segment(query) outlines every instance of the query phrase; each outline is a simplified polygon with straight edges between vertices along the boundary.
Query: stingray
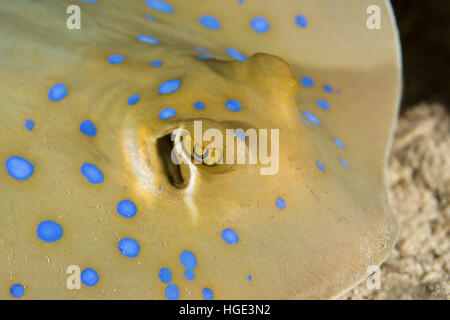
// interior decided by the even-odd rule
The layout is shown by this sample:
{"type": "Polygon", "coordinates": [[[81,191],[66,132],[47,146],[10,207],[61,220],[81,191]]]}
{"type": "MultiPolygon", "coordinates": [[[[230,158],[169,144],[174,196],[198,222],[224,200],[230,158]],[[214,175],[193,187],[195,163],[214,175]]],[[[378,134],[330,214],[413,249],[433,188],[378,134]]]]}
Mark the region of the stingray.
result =
{"type": "Polygon", "coordinates": [[[367,270],[384,262],[397,237],[397,225],[386,195],[385,169],[398,109],[401,84],[401,68],[398,36],[390,2],[380,0],[318,1],[220,0],[198,1],[168,0],[124,1],[120,0],[44,1],[21,0],[0,4],[1,99],[0,114],[0,298],[34,299],[334,299],[370,275],[367,270]],[[205,129],[223,133],[230,128],[244,144],[244,155],[248,154],[250,132],[278,131],[278,136],[269,135],[267,142],[278,142],[278,150],[269,147],[278,158],[275,174],[260,174],[269,166],[267,162],[237,164],[220,149],[198,141],[194,128],[199,121],[205,129]],[[170,160],[177,141],[171,138],[181,128],[186,134],[177,156],[187,161],[178,164],[170,160]],[[380,28],[368,28],[369,6],[379,13],[380,28]]]}

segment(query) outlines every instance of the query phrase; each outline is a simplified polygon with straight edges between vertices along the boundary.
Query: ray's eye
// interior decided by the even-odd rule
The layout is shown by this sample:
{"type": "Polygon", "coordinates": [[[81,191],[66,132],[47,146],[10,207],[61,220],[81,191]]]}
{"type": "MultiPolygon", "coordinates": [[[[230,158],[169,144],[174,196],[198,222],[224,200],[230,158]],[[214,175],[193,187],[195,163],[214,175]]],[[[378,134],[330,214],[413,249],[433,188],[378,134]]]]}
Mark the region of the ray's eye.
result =
{"type": "Polygon", "coordinates": [[[181,189],[188,187],[194,165],[199,174],[205,174],[218,175],[230,173],[246,167],[246,163],[239,160],[249,158],[249,139],[244,138],[240,135],[232,134],[237,131],[231,128],[249,128],[248,124],[232,122],[218,122],[208,119],[200,119],[202,120],[186,121],[176,124],[168,129],[165,134],[157,139],[157,152],[167,175],[169,182],[174,186],[181,189]]]}
{"type": "Polygon", "coordinates": [[[232,163],[227,163],[224,150],[225,146],[223,143],[216,144],[214,143],[202,141],[203,144],[198,142],[193,139],[190,130],[186,130],[178,136],[178,141],[176,138],[173,142],[173,148],[178,151],[178,157],[188,160],[193,164],[197,166],[198,169],[211,174],[222,174],[231,172],[236,169],[235,161],[229,161],[232,163]],[[184,154],[180,155],[180,150],[184,154]],[[178,143],[178,149],[177,146],[177,141],[178,143]]]}
{"type": "Polygon", "coordinates": [[[222,157],[222,152],[221,150],[217,148],[213,149],[207,149],[208,154],[206,155],[208,156],[204,157],[203,162],[204,163],[209,166],[211,166],[215,165],[220,162],[220,161],[222,157]]]}
{"type": "Polygon", "coordinates": [[[200,160],[204,161],[204,159],[206,159],[210,153],[208,148],[204,148],[198,144],[195,144],[194,149],[193,147],[193,152],[192,156],[197,159],[200,160]]]}
{"type": "Polygon", "coordinates": [[[208,166],[212,166],[220,164],[223,164],[222,157],[222,152],[219,148],[215,148],[205,147],[195,142],[189,134],[182,137],[182,144],[183,150],[189,158],[193,159],[195,164],[204,164],[208,166]]]}

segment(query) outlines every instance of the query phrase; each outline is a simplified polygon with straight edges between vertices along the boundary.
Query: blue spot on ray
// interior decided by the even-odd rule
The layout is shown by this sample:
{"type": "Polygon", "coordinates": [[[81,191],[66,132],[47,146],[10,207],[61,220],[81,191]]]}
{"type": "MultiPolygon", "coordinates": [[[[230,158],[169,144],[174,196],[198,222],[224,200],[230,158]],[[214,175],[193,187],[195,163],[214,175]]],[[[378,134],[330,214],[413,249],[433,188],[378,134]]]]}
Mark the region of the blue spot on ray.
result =
{"type": "Polygon", "coordinates": [[[45,220],[47,221],[43,221],[38,225],[37,230],[37,237],[42,240],[48,243],[54,242],[58,240],[62,237],[63,233],[63,229],[59,224],[55,222],[50,220],[45,220]]]}
{"type": "Polygon", "coordinates": [[[138,255],[140,251],[140,247],[138,242],[136,240],[129,238],[124,238],[119,241],[118,248],[122,255],[129,258],[134,258],[138,255]]]}
{"type": "Polygon", "coordinates": [[[116,209],[119,215],[120,215],[126,218],[131,218],[135,216],[137,212],[137,207],[135,203],[130,200],[126,199],[125,200],[121,200],[117,205],[116,209]]]}
{"type": "Polygon", "coordinates": [[[81,273],[81,282],[85,285],[89,287],[96,285],[99,280],[99,277],[97,273],[94,269],[90,268],[85,268],[81,273]]]}
{"type": "Polygon", "coordinates": [[[207,56],[203,56],[199,55],[198,57],[197,55],[197,59],[202,60],[208,60],[213,59],[211,57],[207,56]]]}
{"type": "Polygon", "coordinates": [[[34,121],[30,119],[26,119],[24,123],[25,128],[30,131],[32,131],[35,125],[34,121]]]}
{"type": "Polygon", "coordinates": [[[210,53],[209,51],[200,47],[195,46],[194,49],[195,50],[200,53],[207,55],[211,54],[210,53]]]}
{"type": "Polygon", "coordinates": [[[333,92],[333,88],[329,85],[328,84],[324,84],[323,86],[323,90],[327,93],[331,93],[333,92]]]}
{"type": "Polygon", "coordinates": [[[334,138],[333,140],[337,146],[339,146],[341,148],[345,148],[345,146],[343,142],[337,138],[334,138]]]}
{"type": "Polygon", "coordinates": [[[300,80],[301,84],[305,87],[309,88],[314,86],[314,81],[311,77],[305,76],[303,76],[300,80]]]}
{"type": "Polygon", "coordinates": [[[168,107],[161,110],[158,117],[163,120],[165,120],[174,117],[176,114],[176,110],[168,107]]]}
{"type": "Polygon", "coordinates": [[[80,2],[91,3],[96,3],[99,1],[97,0],[79,0],[80,2]]]}
{"type": "Polygon", "coordinates": [[[317,161],[317,166],[320,171],[324,172],[326,171],[324,166],[322,162],[321,161],[317,161]]]}
{"type": "Polygon", "coordinates": [[[309,127],[311,127],[311,124],[300,114],[299,113],[299,117],[302,121],[303,122],[309,127]]]}
{"type": "Polygon", "coordinates": [[[199,110],[201,111],[205,109],[205,104],[202,102],[195,102],[193,106],[195,108],[193,109],[199,110]]]}
{"type": "Polygon", "coordinates": [[[321,109],[325,110],[325,111],[330,109],[331,107],[329,103],[325,100],[321,99],[319,99],[316,101],[317,107],[318,105],[321,109]]]}
{"type": "Polygon", "coordinates": [[[34,171],[34,166],[32,163],[25,159],[17,156],[12,156],[6,160],[5,166],[7,171],[10,176],[17,180],[25,180],[29,179],[32,175],[34,171]]]}
{"type": "Polygon", "coordinates": [[[340,158],[340,161],[345,167],[350,168],[350,164],[345,160],[342,158],[340,158]]]}
{"type": "Polygon", "coordinates": [[[276,206],[281,210],[286,208],[286,204],[285,200],[281,197],[277,197],[276,200],[276,206]]]}
{"type": "Polygon", "coordinates": [[[204,300],[213,300],[214,296],[213,291],[209,288],[203,288],[202,290],[202,294],[204,298],[204,300]]]}
{"type": "Polygon", "coordinates": [[[219,20],[215,17],[210,15],[202,15],[198,20],[199,23],[205,27],[212,30],[216,30],[220,29],[220,24],[219,20]]]}
{"type": "Polygon", "coordinates": [[[147,14],[145,14],[144,17],[146,19],[149,21],[153,21],[151,22],[157,21],[157,18],[151,15],[147,14]]]}
{"type": "Polygon", "coordinates": [[[226,53],[230,56],[236,60],[243,62],[247,60],[247,57],[235,49],[233,48],[230,47],[226,48],[226,53]]]}
{"type": "Polygon", "coordinates": [[[320,126],[321,124],[320,120],[314,115],[311,113],[307,111],[305,111],[304,114],[307,119],[312,123],[315,125],[320,126]]]}
{"type": "Polygon", "coordinates": [[[139,35],[136,37],[138,41],[149,44],[158,44],[159,42],[160,41],[156,38],[151,36],[145,35],[139,35]]]}
{"type": "Polygon", "coordinates": [[[135,94],[130,96],[129,96],[127,100],[128,105],[133,106],[137,104],[140,100],[141,98],[139,94],[135,94]]]}
{"type": "Polygon", "coordinates": [[[149,8],[165,13],[170,13],[174,12],[174,10],[172,6],[168,3],[164,1],[160,0],[147,0],[145,1],[147,5],[149,8]]]}
{"type": "Polygon", "coordinates": [[[155,60],[151,62],[151,66],[156,67],[161,67],[163,64],[164,63],[160,60],[155,60]]]}
{"type": "Polygon", "coordinates": [[[170,284],[166,287],[165,291],[165,295],[168,300],[178,300],[179,298],[179,291],[178,287],[174,284],[170,284]]]}
{"type": "Polygon", "coordinates": [[[224,241],[229,244],[237,244],[239,240],[239,236],[238,235],[234,230],[227,228],[222,231],[221,236],[224,241]]]}
{"type": "Polygon", "coordinates": [[[240,102],[236,100],[231,99],[231,100],[226,101],[226,108],[231,111],[236,112],[240,111],[242,108],[242,106],[240,102]]]}
{"type": "Polygon", "coordinates": [[[253,280],[253,276],[252,275],[248,275],[247,277],[248,281],[252,281],[253,280]]]}
{"type": "Polygon", "coordinates": [[[9,290],[11,296],[15,298],[19,298],[23,296],[25,292],[25,288],[20,284],[12,284],[9,290]]]}
{"type": "Polygon", "coordinates": [[[123,55],[117,54],[113,54],[115,55],[110,55],[108,58],[108,62],[111,64],[120,64],[124,62],[125,58],[123,55]]]}
{"type": "Polygon", "coordinates": [[[55,102],[63,99],[67,96],[68,92],[66,87],[65,85],[61,83],[56,83],[58,84],[54,84],[50,89],[48,93],[48,97],[50,100],[55,102]]]}
{"type": "Polygon", "coordinates": [[[160,280],[164,283],[169,283],[171,281],[172,277],[172,273],[170,269],[165,267],[160,269],[158,275],[160,280]]]}
{"type": "Polygon", "coordinates": [[[81,132],[87,136],[92,137],[96,136],[97,132],[97,129],[93,122],[89,120],[85,120],[81,122],[79,128],[80,132],[81,132]]]}
{"type": "Polygon", "coordinates": [[[197,265],[197,261],[195,256],[191,251],[185,250],[180,255],[180,261],[183,266],[187,269],[189,270],[193,270],[196,266],[197,265]]]}
{"type": "Polygon", "coordinates": [[[297,15],[295,19],[295,23],[300,27],[302,28],[306,28],[308,24],[308,22],[307,18],[303,15],[299,14],[300,15],[297,15]]]}
{"type": "Polygon", "coordinates": [[[263,33],[267,32],[270,28],[270,24],[266,18],[261,16],[259,16],[252,19],[250,24],[252,29],[256,32],[259,33],[263,33]]]}
{"type": "Polygon", "coordinates": [[[181,81],[177,79],[172,79],[164,82],[159,86],[158,90],[159,94],[170,94],[177,91],[180,87],[181,85],[181,81]]]}
{"type": "Polygon", "coordinates": [[[240,140],[244,141],[246,140],[246,136],[244,132],[237,130],[233,132],[235,136],[239,138],[240,140]]]}
{"type": "Polygon", "coordinates": [[[81,172],[83,176],[87,179],[87,181],[93,184],[98,184],[103,182],[104,178],[103,174],[98,167],[93,164],[89,163],[86,163],[81,166],[81,172]]]}
{"type": "Polygon", "coordinates": [[[184,274],[184,275],[188,281],[193,281],[195,277],[195,275],[192,270],[186,270],[184,274]]]}

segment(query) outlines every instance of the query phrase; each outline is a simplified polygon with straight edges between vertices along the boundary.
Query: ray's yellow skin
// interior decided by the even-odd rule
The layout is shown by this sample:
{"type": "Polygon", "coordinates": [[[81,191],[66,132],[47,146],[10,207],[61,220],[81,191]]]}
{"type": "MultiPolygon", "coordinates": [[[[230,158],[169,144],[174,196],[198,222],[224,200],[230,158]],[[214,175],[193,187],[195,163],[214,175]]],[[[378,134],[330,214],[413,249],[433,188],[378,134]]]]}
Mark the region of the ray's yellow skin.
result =
{"type": "Polygon", "coordinates": [[[0,145],[0,204],[0,298],[11,298],[8,291],[12,283],[24,284],[26,299],[163,299],[166,285],[157,278],[160,267],[170,268],[181,299],[202,299],[202,287],[212,288],[215,299],[243,299],[334,298],[366,277],[367,266],[380,264],[393,246],[397,232],[395,220],[387,203],[384,179],[384,168],[396,114],[400,83],[399,56],[395,27],[389,6],[383,1],[350,1],[343,7],[335,1],[289,1],[283,2],[246,0],[243,6],[231,1],[225,5],[220,1],[201,1],[186,8],[186,1],[170,1],[176,12],[168,14],[150,10],[142,1],[100,1],[96,4],[78,3],[82,11],[82,30],[65,29],[65,9],[73,1],[22,1],[0,5],[1,60],[0,145]],[[175,188],[169,181],[157,149],[157,139],[180,127],[191,127],[199,118],[212,127],[231,128],[280,129],[280,163],[277,175],[260,175],[260,165],[239,165],[223,173],[212,172],[200,165],[191,174],[192,183],[185,189],[175,188]],[[96,286],[73,291],[66,288],[68,265],[94,268],[101,278],[96,286]],[[12,155],[24,157],[34,164],[35,172],[28,181],[16,181],[8,175],[2,164],[12,155]],[[38,223],[49,218],[64,228],[63,238],[53,243],[45,243],[35,236],[38,223]],[[80,166],[86,162],[95,163],[105,175],[105,181],[98,185],[89,184],[80,173],[80,166]],[[196,256],[195,281],[186,280],[178,257],[183,250],[191,250],[196,256]],[[366,7],[374,3],[380,5],[383,28],[371,32],[365,27],[366,7]],[[118,241],[126,236],[136,239],[142,248],[138,257],[132,259],[122,256],[117,248],[118,241]],[[263,35],[252,32],[248,23],[255,15],[264,15],[272,22],[270,31],[263,35]],[[138,214],[127,220],[116,213],[116,205],[123,198],[137,203],[138,214]],[[63,101],[53,102],[47,98],[48,89],[56,82],[65,83],[69,93],[63,101]],[[214,14],[222,23],[221,30],[207,30],[196,22],[201,14],[214,14]],[[182,84],[177,93],[158,95],[158,85],[169,79],[180,79],[182,84]],[[78,125],[85,119],[93,120],[98,130],[97,137],[89,138],[80,133],[78,125]],[[323,125],[308,127],[297,116],[304,111],[312,112],[320,118],[323,125]],[[220,236],[224,228],[232,228],[240,235],[237,245],[226,244],[220,236]],[[225,47],[233,47],[250,57],[246,62],[231,61],[225,52],[225,47]],[[208,49],[217,60],[197,60],[194,45],[208,49]],[[160,39],[160,44],[153,45],[137,42],[136,34],[148,34],[160,39]],[[314,88],[300,88],[298,78],[308,74],[318,82],[314,88]],[[301,30],[292,21],[298,12],[308,16],[309,27],[301,30]],[[238,99],[244,107],[236,113],[224,108],[227,99],[238,99]],[[168,120],[157,119],[164,106],[178,110],[176,116],[168,120]],[[320,87],[324,82],[343,89],[341,94],[326,95],[320,87]],[[315,106],[315,98],[327,98],[333,108],[325,112],[315,106]],[[112,54],[124,54],[125,62],[119,65],[108,64],[107,57],[112,54]],[[142,100],[132,107],[127,104],[127,98],[138,92],[142,100]],[[288,203],[286,209],[280,211],[274,204],[279,195],[288,203]],[[37,124],[31,133],[22,127],[28,117],[37,124]],[[151,68],[149,62],[156,59],[164,60],[163,68],[151,68]],[[202,112],[192,108],[195,101],[203,101],[207,107],[202,112]],[[346,149],[339,149],[332,141],[335,136],[345,142],[346,149]],[[152,23],[141,17],[149,12],[159,20],[152,23]],[[341,156],[351,164],[350,170],[338,162],[341,156]],[[315,166],[318,159],[326,165],[326,173],[315,166]]]}

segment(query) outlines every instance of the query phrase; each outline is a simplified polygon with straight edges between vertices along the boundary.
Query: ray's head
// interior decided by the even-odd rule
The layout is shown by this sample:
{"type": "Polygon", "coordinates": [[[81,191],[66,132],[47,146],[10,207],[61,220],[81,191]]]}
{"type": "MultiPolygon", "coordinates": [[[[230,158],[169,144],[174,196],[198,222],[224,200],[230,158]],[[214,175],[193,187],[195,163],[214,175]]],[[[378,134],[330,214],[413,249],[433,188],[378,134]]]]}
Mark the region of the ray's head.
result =
{"type": "Polygon", "coordinates": [[[399,51],[395,23],[388,2],[377,0],[371,8],[384,17],[382,29],[369,29],[367,4],[354,0],[345,9],[335,2],[299,1],[209,1],[187,6],[184,1],[84,1],[77,2],[82,11],[81,29],[60,29],[67,17],[59,14],[64,5],[58,1],[16,3],[10,8],[0,4],[0,10],[7,18],[0,21],[0,29],[5,38],[0,47],[9,49],[8,64],[0,66],[6,80],[0,85],[6,102],[0,109],[0,155],[5,169],[0,172],[1,201],[4,205],[0,235],[1,270],[0,294],[21,298],[152,298],[162,299],[334,298],[369,275],[366,270],[383,262],[395,241],[397,227],[386,198],[384,170],[397,111],[400,84],[399,51]],[[68,290],[79,283],[81,290],[68,290]],[[36,11],[46,22],[36,20],[36,11]],[[19,24],[19,16],[30,23],[19,24]]]}

